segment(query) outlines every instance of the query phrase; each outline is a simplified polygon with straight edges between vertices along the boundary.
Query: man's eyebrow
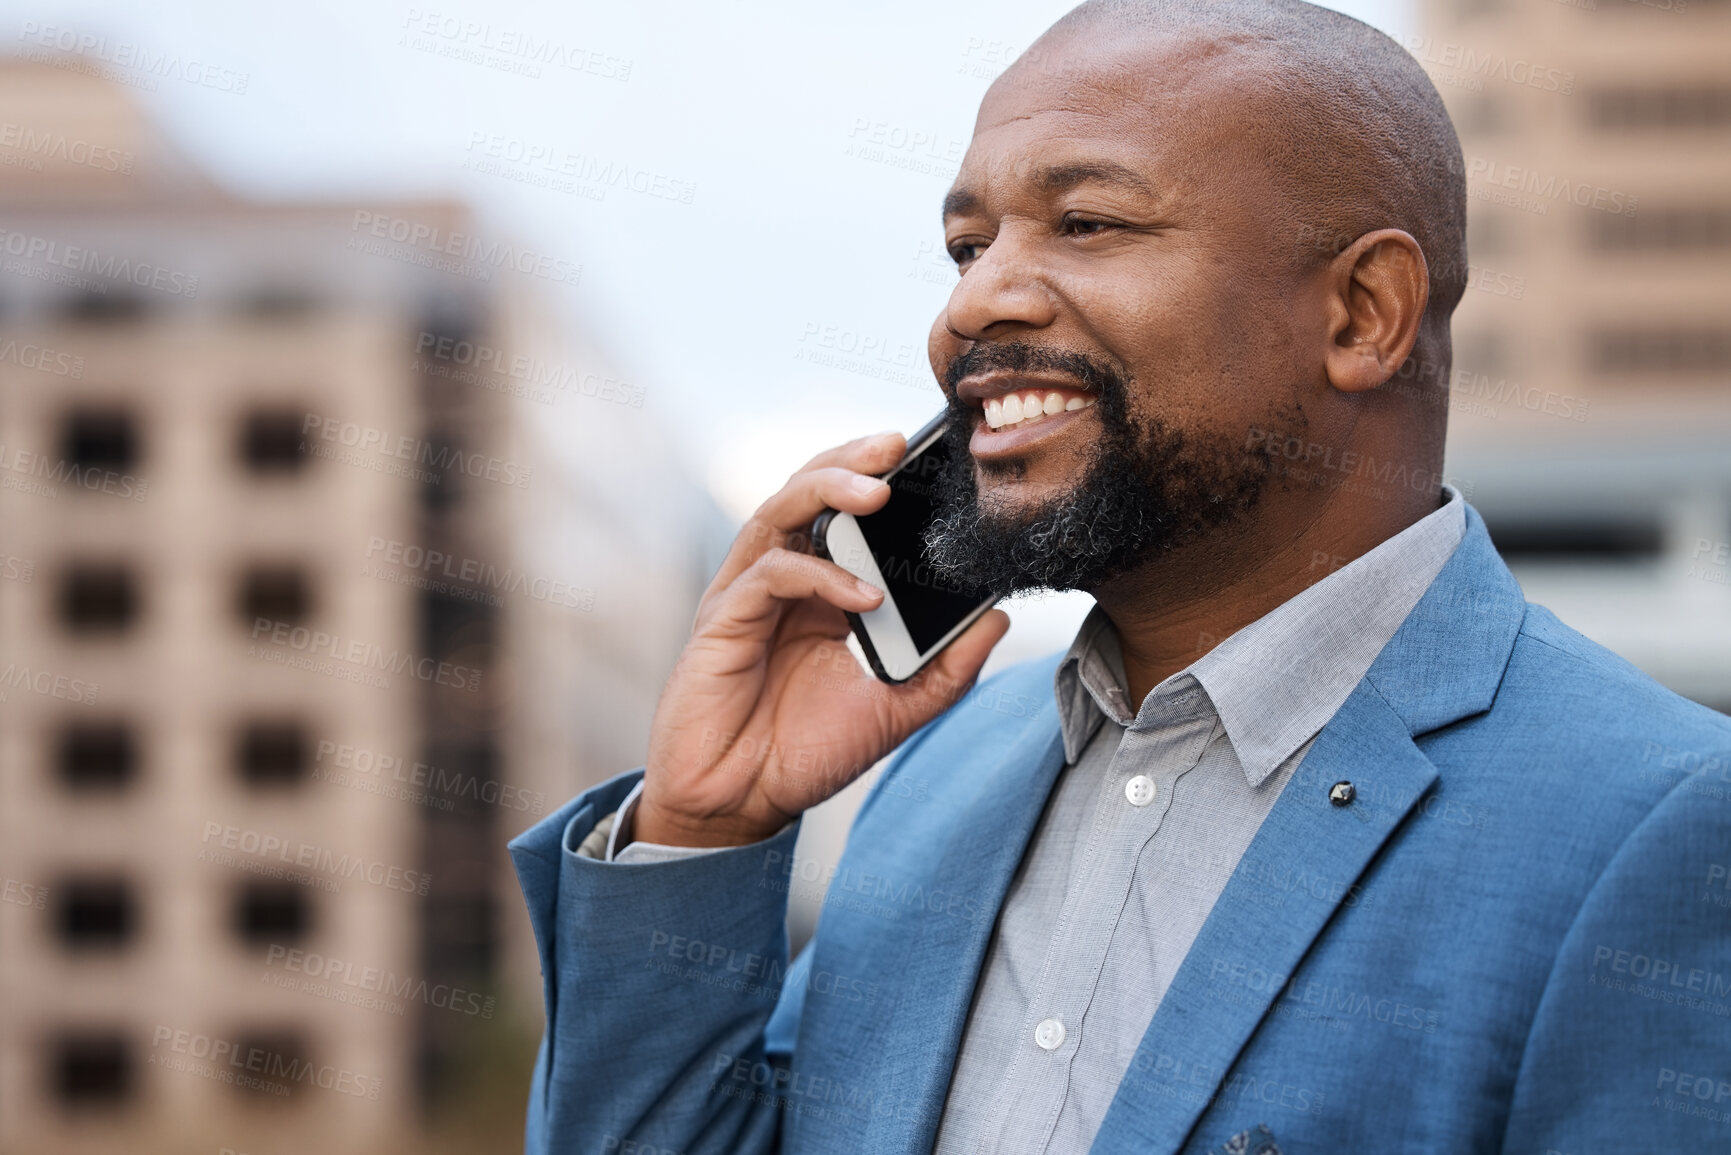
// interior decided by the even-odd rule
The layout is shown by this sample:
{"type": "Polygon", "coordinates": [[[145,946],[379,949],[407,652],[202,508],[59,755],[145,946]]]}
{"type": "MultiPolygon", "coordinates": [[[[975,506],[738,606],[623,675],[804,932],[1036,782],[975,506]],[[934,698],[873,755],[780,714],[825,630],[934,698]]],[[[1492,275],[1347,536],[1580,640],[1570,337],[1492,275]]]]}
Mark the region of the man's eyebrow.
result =
{"type": "MultiPolygon", "coordinates": [[[[1116,185],[1147,197],[1154,197],[1158,194],[1152,183],[1140,173],[1124,165],[1109,161],[1085,161],[1039,168],[1034,174],[1034,183],[1044,194],[1060,193],[1085,184],[1116,185]]],[[[955,188],[946,196],[942,205],[944,219],[972,212],[980,208],[981,198],[967,188],[955,188]]]]}
{"type": "Polygon", "coordinates": [[[1036,171],[1034,178],[1036,185],[1044,192],[1051,193],[1067,191],[1080,185],[1092,183],[1123,186],[1148,197],[1156,195],[1155,187],[1138,172],[1124,165],[1108,161],[1089,161],[1046,167],[1036,171]]]}
{"type": "Polygon", "coordinates": [[[964,188],[955,188],[945,196],[942,206],[942,218],[946,220],[953,216],[971,212],[979,208],[980,200],[972,191],[964,188]]]}

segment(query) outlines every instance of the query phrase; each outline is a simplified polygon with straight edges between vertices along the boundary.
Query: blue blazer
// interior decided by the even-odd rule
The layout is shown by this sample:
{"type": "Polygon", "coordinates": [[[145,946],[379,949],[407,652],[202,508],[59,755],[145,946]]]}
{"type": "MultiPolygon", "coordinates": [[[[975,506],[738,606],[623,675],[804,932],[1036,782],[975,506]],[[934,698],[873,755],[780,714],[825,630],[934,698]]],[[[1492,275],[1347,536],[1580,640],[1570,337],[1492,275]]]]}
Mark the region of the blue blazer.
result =
{"type": "MultiPolygon", "coordinates": [[[[1091,1150],[1118,1155],[1278,1148],[1284,1155],[1411,1152],[1731,1152],[1731,720],[1680,698],[1525,600],[1473,511],[1461,546],[1298,767],[1204,925],[1133,1057],[1091,1150]],[[1351,804],[1331,805],[1330,787],[1352,781],[1351,804]]],[[[511,843],[542,957],[547,1025],[530,1093],[527,1151],[641,1155],[762,1152],[875,1154],[930,1151],[993,921],[1064,759],[1051,683],[1056,657],[1015,667],[986,682],[904,744],[866,801],[833,875],[794,857],[794,829],[764,843],[672,863],[626,866],[577,857],[574,848],[640,777],[632,771],[587,792],[511,843]],[[793,887],[827,894],[813,943],[787,965],[784,902],[793,887]]]]}

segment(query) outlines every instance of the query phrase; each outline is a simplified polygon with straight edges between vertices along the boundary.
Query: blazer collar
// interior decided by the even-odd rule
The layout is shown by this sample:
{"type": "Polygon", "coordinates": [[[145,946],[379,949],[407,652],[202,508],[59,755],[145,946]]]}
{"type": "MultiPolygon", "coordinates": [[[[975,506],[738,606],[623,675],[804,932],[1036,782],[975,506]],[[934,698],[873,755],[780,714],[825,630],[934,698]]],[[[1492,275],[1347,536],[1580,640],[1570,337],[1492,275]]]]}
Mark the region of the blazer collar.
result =
{"type": "Polygon", "coordinates": [[[1521,588],[1495,550],[1481,516],[1469,505],[1466,510],[1466,529],[1460,545],[1403,624],[1365,676],[1415,737],[1488,709],[1494,700],[1525,615],[1525,600],[1521,588]]]}

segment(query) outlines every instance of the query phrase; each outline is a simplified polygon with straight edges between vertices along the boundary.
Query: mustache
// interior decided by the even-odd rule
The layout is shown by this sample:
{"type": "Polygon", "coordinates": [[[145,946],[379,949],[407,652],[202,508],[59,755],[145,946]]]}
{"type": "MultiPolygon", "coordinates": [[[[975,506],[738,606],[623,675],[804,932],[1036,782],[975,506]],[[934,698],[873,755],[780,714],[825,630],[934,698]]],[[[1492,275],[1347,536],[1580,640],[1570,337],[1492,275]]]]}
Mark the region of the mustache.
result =
{"type": "Polygon", "coordinates": [[[993,342],[980,341],[953,359],[945,369],[944,380],[945,391],[953,397],[960,382],[970,376],[991,371],[1060,373],[1073,377],[1105,399],[1119,399],[1127,393],[1130,384],[1128,376],[1106,361],[1080,352],[1046,347],[1021,341],[993,342]]]}

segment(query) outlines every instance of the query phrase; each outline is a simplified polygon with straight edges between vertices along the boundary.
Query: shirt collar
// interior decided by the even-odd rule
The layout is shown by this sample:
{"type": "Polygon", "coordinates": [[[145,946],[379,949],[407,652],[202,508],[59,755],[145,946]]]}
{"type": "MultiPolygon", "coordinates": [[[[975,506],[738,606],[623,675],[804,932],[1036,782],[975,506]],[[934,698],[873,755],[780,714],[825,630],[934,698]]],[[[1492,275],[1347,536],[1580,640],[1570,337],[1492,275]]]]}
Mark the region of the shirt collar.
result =
{"type": "Polygon", "coordinates": [[[1438,509],[1217,644],[1191,666],[1170,676],[1134,711],[1128,699],[1120,644],[1114,627],[1098,605],[1090,611],[1056,671],[1054,684],[1067,760],[1073,764],[1106,717],[1128,727],[1185,683],[1198,682],[1209,696],[1252,788],[1258,786],[1333,717],[1445,564],[1465,533],[1465,503],[1457,489],[1444,485],[1445,502],[1438,509]]]}

